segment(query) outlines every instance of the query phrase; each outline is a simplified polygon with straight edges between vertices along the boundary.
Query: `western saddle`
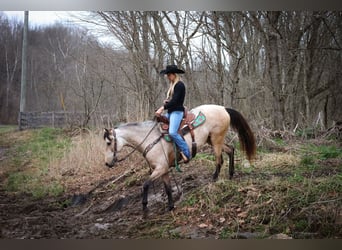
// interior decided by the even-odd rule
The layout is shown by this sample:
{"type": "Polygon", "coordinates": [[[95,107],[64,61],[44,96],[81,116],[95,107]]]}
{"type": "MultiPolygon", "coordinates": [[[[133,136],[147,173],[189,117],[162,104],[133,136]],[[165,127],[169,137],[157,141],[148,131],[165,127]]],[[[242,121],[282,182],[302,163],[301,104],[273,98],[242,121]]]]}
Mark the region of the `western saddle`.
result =
{"type": "MultiPolygon", "coordinates": [[[[195,141],[194,128],[192,124],[196,117],[195,114],[192,113],[185,109],[183,118],[180,125],[178,132],[182,137],[189,132],[190,132],[192,140],[192,157],[196,157],[195,156],[197,152],[197,145],[195,141]]],[[[169,121],[167,117],[162,115],[158,117],[157,116],[157,121],[161,123],[161,127],[163,135],[164,134],[168,134],[169,125],[169,121]]]]}

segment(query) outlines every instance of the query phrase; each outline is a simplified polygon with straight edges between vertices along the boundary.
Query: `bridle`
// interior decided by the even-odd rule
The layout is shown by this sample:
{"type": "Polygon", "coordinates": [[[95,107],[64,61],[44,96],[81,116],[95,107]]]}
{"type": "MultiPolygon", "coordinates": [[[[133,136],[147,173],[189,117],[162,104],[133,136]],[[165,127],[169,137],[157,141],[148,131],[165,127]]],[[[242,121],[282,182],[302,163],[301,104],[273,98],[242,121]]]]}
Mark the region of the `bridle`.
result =
{"type": "MultiPolygon", "coordinates": [[[[111,130],[113,131],[113,142],[114,140],[113,147],[113,159],[111,163],[111,164],[106,163],[106,167],[107,166],[110,168],[114,166],[115,164],[125,160],[137,150],[146,140],[158,123],[159,122],[154,122],[154,124],[142,141],[136,146],[134,147],[132,151],[127,154],[127,155],[120,159],[117,158],[117,138],[115,129],[111,130]]],[[[112,141],[111,139],[110,141],[112,141]]],[[[108,142],[107,144],[109,144],[108,142]]]]}

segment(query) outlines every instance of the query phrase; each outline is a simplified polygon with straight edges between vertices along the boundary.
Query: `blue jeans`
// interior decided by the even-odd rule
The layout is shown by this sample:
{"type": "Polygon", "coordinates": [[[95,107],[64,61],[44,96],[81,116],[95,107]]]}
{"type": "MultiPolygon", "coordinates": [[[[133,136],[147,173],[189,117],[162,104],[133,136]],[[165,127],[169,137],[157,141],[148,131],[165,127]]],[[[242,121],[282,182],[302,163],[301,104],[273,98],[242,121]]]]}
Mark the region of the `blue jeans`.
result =
{"type": "Polygon", "coordinates": [[[188,159],[192,158],[191,157],[188,145],[182,137],[182,136],[178,134],[178,130],[184,114],[184,112],[180,111],[174,111],[170,113],[165,114],[167,115],[166,116],[169,120],[169,134],[172,139],[181,151],[185,154],[188,159]]]}

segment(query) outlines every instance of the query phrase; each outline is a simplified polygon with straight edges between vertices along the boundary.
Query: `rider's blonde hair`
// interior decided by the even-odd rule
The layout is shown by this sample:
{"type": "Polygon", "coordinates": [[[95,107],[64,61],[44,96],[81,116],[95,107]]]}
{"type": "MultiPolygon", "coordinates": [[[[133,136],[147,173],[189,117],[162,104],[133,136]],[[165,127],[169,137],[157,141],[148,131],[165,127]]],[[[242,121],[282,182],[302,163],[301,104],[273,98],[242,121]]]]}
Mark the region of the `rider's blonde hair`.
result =
{"type": "Polygon", "coordinates": [[[167,99],[171,99],[173,95],[174,91],[174,88],[177,82],[178,83],[180,80],[180,76],[178,74],[174,73],[176,77],[175,78],[173,82],[171,80],[170,82],[170,86],[167,93],[167,99]]]}

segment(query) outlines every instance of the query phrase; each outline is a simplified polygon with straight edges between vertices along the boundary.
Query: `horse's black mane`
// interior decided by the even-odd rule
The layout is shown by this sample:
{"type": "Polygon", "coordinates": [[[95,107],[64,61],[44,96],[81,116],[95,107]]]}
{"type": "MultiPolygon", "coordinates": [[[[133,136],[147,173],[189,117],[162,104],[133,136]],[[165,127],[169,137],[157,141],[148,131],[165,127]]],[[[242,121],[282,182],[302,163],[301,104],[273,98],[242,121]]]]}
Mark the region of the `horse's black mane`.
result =
{"type": "Polygon", "coordinates": [[[115,128],[125,127],[130,127],[150,124],[154,121],[148,120],[147,121],[139,122],[134,122],[124,123],[119,125],[114,128],[117,129],[115,128]]]}

